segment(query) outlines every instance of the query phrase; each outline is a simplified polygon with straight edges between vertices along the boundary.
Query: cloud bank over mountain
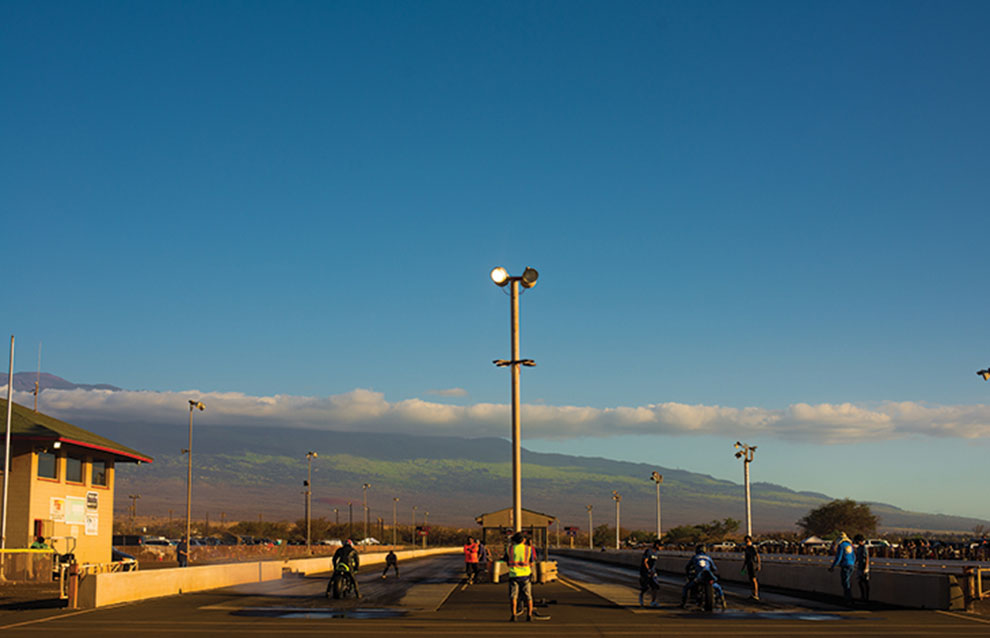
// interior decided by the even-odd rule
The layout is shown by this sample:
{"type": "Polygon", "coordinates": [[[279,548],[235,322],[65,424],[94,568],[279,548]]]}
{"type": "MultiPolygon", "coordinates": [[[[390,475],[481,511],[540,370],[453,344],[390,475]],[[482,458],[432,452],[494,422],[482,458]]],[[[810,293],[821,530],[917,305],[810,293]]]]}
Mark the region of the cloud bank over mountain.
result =
{"type": "MultiPolygon", "coordinates": [[[[947,406],[908,402],[882,402],[875,405],[796,403],[782,409],[751,407],[740,408],[667,402],[636,407],[599,408],[576,406],[523,405],[523,420],[527,438],[556,439],[626,435],[717,435],[774,437],[782,440],[830,444],[894,439],[921,435],[967,439],[990,438],[990,406],[980,404],[947,406]]],[[[388,401],[383,393],[362,388],[326,397],[280,395],[254,396],[232,392],[170,392],[45,389],[41,395],[41,411],[85,427],[87,422],[148,423],[173,424],[184,419],[188,399],[204,401],[208,410],[195,418],[198,426],[221,425],[290,426],[339,431],[372,431],[465,436],[504,436],[510,413],[509,405],[486,403],[458,406],[417,399],[388,401]]],[[[14,401],[28,405],[34,401],[31,393],[14,391],[14,401]]]]}

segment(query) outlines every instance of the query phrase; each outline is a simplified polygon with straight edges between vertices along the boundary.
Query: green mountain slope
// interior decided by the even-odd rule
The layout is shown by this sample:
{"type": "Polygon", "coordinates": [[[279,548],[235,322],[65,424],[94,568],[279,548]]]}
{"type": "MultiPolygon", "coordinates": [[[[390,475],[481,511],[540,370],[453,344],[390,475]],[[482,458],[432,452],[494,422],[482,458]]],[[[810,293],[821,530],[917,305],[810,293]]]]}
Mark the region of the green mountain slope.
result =
{"type": "MultiPolygon", "coordinates": [[[[194,434],[194,516],[237,518],[299,518],[303,511],[302,481],[306,476],[305,452],[314,449],[321,455],[313,463],[314,516],[344,516],[351,502],[356,520],[361,518],[362,483],[372,483],[368,495],[372,521],[379,516],[391,522],[393,497],[400,497],[399,521],[409,523],[414,504],[421,518],[429,510],[431,521],[470,527],[476,515],[511,505],[510,443],[498,438],[473,439],[376,433],[343,433],[286,428],[226,427],[199,427],[194,434]]],[[[523,451],[524,507],[560,517],[561,524],[587,528],[587,505],[593,505],[594,524],[614,523],[613,489],[623,494],[621,518],[624,527],[648,529],[655,525],[655,486],[648,478],[654,469],[664,474],[662,494],[664,528],[731,517],[744,521],[743,486],[697,473],[619,461],[523,451]]],[[[184,511],[186,458],[178,453],[186,444],[184,427],[171,430],[106,424],[91,427],[99,433],[132,446],[156,459],[152,465],[119,467],[117,494],[140,492],[142,512],[160,514],[184,511]]],[[[791,531],[797,518],[831,498],[823,494],[796,491],[770,483],[752,484],[754,526],[759,530],[791,531]]],[[[984,520],[908,512],[887,504],[874,504],[884,527],[966,531],[984,520]]]]}

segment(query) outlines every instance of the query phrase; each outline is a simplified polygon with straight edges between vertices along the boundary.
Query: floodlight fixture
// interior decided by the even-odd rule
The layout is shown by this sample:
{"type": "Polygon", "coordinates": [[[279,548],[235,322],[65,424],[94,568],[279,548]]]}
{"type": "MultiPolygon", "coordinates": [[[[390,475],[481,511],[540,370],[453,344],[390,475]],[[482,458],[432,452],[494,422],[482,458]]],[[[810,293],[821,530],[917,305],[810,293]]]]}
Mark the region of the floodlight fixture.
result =
{"type": "Polygon", "coordinates": [[[205,410],[205,405],[201,402],[189,400],[190,410],[197,409],[201,411],[205,410]]]}
{"type": "Polygon", "coordinates": [[[490,274],[491,278],[495,284],[501,287],[506,285],[510,279],[508,272],[504,267],[499,266],[493,269],[490,274]]]}
{"type": "Polygon", "coordinates": [[[986,368],[988,369],[981,370],[977,372],[977,375],[982,376],[985,381],[990,380],[990,367],[986,368]]]}
{"type": "Polygon", "coordinates": [[[539,275],[537,270],[531,267],[527,267],[524,271],[520,279],[521,285],[525,288],[530,288],[535,286],[539,275]]]}
{"type": "Polygon", "coordinates": [[[61,448],[61,444],[62,444],[60,440],[57,440],[53,442],[53,449],[57,450],[61,448]]]}

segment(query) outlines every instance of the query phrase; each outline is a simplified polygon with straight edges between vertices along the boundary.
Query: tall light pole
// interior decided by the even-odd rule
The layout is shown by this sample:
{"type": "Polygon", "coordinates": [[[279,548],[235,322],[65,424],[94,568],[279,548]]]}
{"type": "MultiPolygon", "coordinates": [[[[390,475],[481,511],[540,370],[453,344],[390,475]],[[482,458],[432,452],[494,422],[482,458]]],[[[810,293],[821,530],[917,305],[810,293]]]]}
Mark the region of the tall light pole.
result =
{"type": "Polygon", "coordinates": [[[130,514],[131,524],[133,525],[135,521],[136,515],[136,501],[141,498],[141,495],[128,495],[128,498],[132,501],[130,509],[130,514]]]}
{"type": "Polygon", "coordinates": [[[335,515],[335,525],[339,526],[339,508],[334,507],[336,508],[332,508],[335,515]]]}
{"type": "Polygon", "coordinates": [[[188,455],[187,474],[187,495],[185,548],[187,553],[186,564],[188,564],[191,553],[191,492],[192,470],[192,438],[193,412],[197,409],[201,411],[205,410],[205,405],[201,402],[189,400],[189,417],[188,440],[188,448],[182,451],[188,455]]]}
{"type": "Polygon", "coordinates": [[[588,523],[589,549],[593,549],[593,537],[592,516],[592,512],[593,506],[589,504],[586,507],[588,513],[589,525],[588,523]]]}
{"type": "MultiPolygon", "coordinates": [[[[14,365],[14,355],[15,337],[11,334],[10,345],[9,369],[7,389],[6,420],[4,455],[2,505],[2,514],[0,514],[0,549],[6,549],[6,532],[8,512],[8,495],[11,446],[12,412],[12,396],[14,365]]],[[[4,581],[3,564],[4,552],[0,552],[0,581],[4,581]]]]}
{"type": "Polygon", "coordinates": [[[307,479],[305,483],[306,491],[305,490],[306,500],[305,506],[306,528],[306,539],[307,551],[311,553],[311,482],[312,460],[318,457],[317,451],[309,451],[306,455],[308,467],[307,470],[307,479]]]}
{"type": "Polygon", "coordinates": [[[416,516],[417,506],[412,506],[412,516],[411,539],[411,543],[414,548],[416,543],[415,538],[416,532],[415,528],[415,524],[416,516]]]}
{"type": "Polygon", "coordinates": [[[661,516],[660,493],[660,486],[663,481],[663,476],[656,471],[652,471],[651,478],[656,484],[656,516],[657,536],[657,540],[661,540],[661,516]]]}
{"type": "Polygon", "coordinates": [[[752,536],[751,499],[750,486],[750,474],[749,465],[753,459],[753,455],[758,446],[750,446],[737,441],[734,446],[737,451],[734,457],[743,459],[744,467],[745,498],[746,510],[747,535],[752,536]]]}
{"type": "Polygon", "coordinates": [[[424,515],[424,523],[423,527],[424,527],[422,538],[422,547],[425,549],[427,545],[427,538],[429,529],[428,526],[428,520],[429,512],[425,510],[424,515]]]}
{"type": "Polygon", "coordinates": [[[510,336],[511,360],[499,359],[492,362],[498,367],[511,367],[512,428],[513,462],[513,524],[515,532],[520,532],[522,527],[521,482],[521,413],[519,384],[520,378],[520,366],[536,366],[532,359],[520,359],[519,350],[519,313],[518,309],[519,287],[530,288],[536,284],[539,272],[528,266],[522,276],[513,277],[502,267],[495,267],[490,274],[492,281],[500,287],[510,285],[510,336]]]}
{"type": "Polygon", "coordinates": [[[367,491],[370,486],[371,488],[371,483],[365,483],[362,485],[363,491],[363,499],[364,521],[364,538],[368,538],[369,515],[369,511],[367,503],[367,491]]]}
{"type": "Polygon", "coordinates": [[[622,497],[618,492],[613,490],[612,497],[615,502],[616,510],[616,550],[620,549],[620,504],[622,497]]]}
{"type": "Polygon", "coordinates": [[[392,545],[396,547],[397,541],[397,504],[399,501],[399,497],[393,497],[393,534],[392,545]]]}

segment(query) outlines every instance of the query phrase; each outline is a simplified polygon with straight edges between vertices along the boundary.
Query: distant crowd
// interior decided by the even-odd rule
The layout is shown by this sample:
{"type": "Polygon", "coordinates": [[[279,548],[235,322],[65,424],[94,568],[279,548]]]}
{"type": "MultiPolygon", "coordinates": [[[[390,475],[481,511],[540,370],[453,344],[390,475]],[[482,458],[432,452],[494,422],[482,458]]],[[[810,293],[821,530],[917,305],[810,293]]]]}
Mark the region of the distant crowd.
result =
{"type": "MultiPolygon", "coordinates": [[[[944,560],[990,561],[990,539],[984,538],[962,541],[916,538],[907,538],[898,540],[868,540],[870,552],[874,557],[897,559],[902,558],[944,560]]],[[[835,551],[833,542],[807,543],[778,540],[765,540],[757,543],[760,553],[767,554],[830,555],[835,551]]],[[[713,551],[743,551],[743,546],[730,543],[710,546],[713,551]]],[[[674,550],[690,551],[694,549],[694,544],[667,544],[665,549],[674,550]]]]}

